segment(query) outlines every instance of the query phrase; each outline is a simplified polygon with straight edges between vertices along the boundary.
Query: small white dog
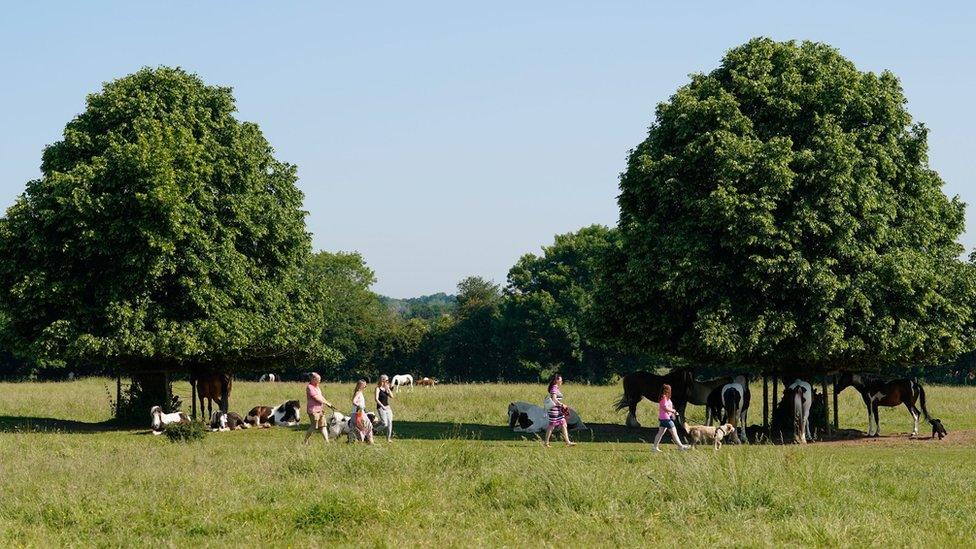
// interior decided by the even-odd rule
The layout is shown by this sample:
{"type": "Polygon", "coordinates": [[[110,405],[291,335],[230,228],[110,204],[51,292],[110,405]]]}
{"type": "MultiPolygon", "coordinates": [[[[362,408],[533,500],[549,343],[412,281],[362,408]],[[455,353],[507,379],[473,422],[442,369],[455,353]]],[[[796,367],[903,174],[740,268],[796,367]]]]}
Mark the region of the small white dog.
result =
{"type": "Polygon", "coordinates": [[[735,432],[735,427],[728,423],[717,427],[705,426],[689,426],[685,421],[682,425],[688,436],[691,446],[704,443],[713,442],[715,451],[721,447],[724,438],[735,432]]]}

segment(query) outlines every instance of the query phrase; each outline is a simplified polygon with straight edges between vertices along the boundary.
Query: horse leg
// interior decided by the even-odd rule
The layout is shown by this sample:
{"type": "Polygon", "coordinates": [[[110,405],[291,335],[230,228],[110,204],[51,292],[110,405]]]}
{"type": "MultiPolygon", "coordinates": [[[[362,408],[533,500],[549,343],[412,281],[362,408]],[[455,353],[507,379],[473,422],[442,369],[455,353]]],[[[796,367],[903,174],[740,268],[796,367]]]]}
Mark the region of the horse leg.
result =
{"type": "Polygon", "coordinates": [[[921,413],[913,404],[908,401],[905,401],[905,404],[913,419],[913,430],[911,435],[912,437],[917,436],[918,432],[918,426],[921,413]]]}
{"type": "Polygon", "coordinates": [[[637,419],[636,414],[637,405],[639,401],[634,401],[632,400],[628,407],[629,412],[626,421],[628,427],[636,428],[642,426],[637,419]]]}
{"type": "Polygon", "coordinates": [[[875,427],[874,437],[880,437],[879,407],[878,402],[872,402],[872,409],[871,409],[875,427]]]}
{"type": "Polygon", "coordinates": [[[747,418],[748,410],[749,409],[745,408],[740,411],[741,417],[741,434],[742,440],[745,444],[749,444],[749,442],[746,428],[747,424],[747,418]]]}
{"type": "Polygon", "coordinates": [[[870,400],[869,402],[866,397],[863,399],[866,409],[868,421],[868,425],[866,433],[866,436],[873,436],[873,421],[871,409],[871,405],[870,400]]]}

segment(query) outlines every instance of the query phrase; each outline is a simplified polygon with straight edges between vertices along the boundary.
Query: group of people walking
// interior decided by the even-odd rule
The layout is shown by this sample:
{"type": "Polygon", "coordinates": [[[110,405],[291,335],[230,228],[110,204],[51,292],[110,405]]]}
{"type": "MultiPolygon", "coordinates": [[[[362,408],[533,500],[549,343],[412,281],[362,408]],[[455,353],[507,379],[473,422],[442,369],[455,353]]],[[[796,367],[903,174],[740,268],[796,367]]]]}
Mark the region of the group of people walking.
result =
{"type": "MultiPolygon", "coordinates": [[[[303,441],[307,443],[309,439],[316,431],[320,432],[326,443],[330,441],[328,426],[328,421],[324,413],[324,406],[336,411],[336,406],[325,399],[319,386],[321,381],[320,375],[313,372],[310,376],[309,382],[306,388],[307,408],[310,424],[303,441]]],[[[364,393],[368,384],[365,380],[358,380],[351,401],[352,405],[351,418],[360,440],[372,444],[373,440],[373,425],[367,416],[367,407],[364,393]]],[[[381,375],[374,392],[374,399],[377,416],[386,433],[387,442],[391,442],[393,435],[393,413],[390,401],[394,398],[389,379],[387,375],[381,375]]]]}
{"type": "MultiPolygon", "coordinates": [[[[567,446],[576,446],[569,436],[568,421],[570,410],[563,401],[564,397],[561,391],[563,380],[562,375],[554,374],[550,379],[544,405],[548,418],[548,423],[544,440],[545,447],[551,447],[550,441],[553,431],[560,429],[567,446]]],[[[321,376],[312,372],[306,390],[307,408],[310,424],[304,440],[305,444],[316,431],[320,432],[326,443],[330,441],[327,420],[324,414],[324,406],[334,410],[335,406],[325,399],[320,388],[321,376]]],[[[674,421],[676,411],[671,401],[671,387],[664,383],[659,404],[659,428],[654,441],[653,452],[661,452],[659,445],[665,433],[670,431],[675,442],[683,451],[691,447],[681,442],[674,421]]],[[[393,435],[393,411],[390,403],[394,396],[388,376],[381,375],[373,393],[376,414],[380,422],[385,428],[387,441],[391,443],[393,435]]],[[[366,414],[366,405],[365,391],[368,384],[365,380],[358,380],[351,401],[352,406],[351,417],[361,441],[373,444],[373,426],[366,414]]]]}

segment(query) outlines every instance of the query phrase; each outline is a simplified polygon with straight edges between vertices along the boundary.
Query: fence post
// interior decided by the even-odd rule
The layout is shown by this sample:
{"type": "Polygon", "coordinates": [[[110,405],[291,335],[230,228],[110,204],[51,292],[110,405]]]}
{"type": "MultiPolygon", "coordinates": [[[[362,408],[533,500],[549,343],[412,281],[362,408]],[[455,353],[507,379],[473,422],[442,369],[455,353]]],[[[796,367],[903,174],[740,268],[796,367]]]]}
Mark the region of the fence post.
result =
{"type": "Polygon", "coordinates": [[[839,430],[838,405],[838,379],[839,373],[835,372],[834,376],[833,391],[833,410],[834,414],[833,419],[833,425],[835,432],[839,430]]]}
{"type": "Polygon", "coordinates": [[[824,397],[824,402],[825,406],[824,411],[825,428],[828,434],[832,433],[830,419],[830,408],[828,404],[827,397],[828,386],[827,379],[827,375],[822,376],[822,389],[824,397]]]}

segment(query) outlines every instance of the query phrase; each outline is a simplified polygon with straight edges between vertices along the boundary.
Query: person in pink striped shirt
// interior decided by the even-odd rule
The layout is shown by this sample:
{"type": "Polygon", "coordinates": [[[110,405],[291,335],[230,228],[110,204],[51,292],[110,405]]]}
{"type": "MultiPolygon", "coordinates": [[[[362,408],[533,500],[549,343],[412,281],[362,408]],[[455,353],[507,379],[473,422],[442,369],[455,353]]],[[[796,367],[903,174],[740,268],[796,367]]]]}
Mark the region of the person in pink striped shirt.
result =
{"type": "Polygon", "coordinates": [[[319,374],[314,372],[310,374],[310,379],[306,389],[307,403],[307,409],[310,425],[308,430],[305,436],[304,443],[307,443],[312,434],[316,431],[320,431],[326,443],[330,442],[327,427],[327,423],[324,417],[323,410],[323,406],[327,406],[332,409],[335,407],[325,399],[319,387],[319,384],[321,379],[319,374]]]}

